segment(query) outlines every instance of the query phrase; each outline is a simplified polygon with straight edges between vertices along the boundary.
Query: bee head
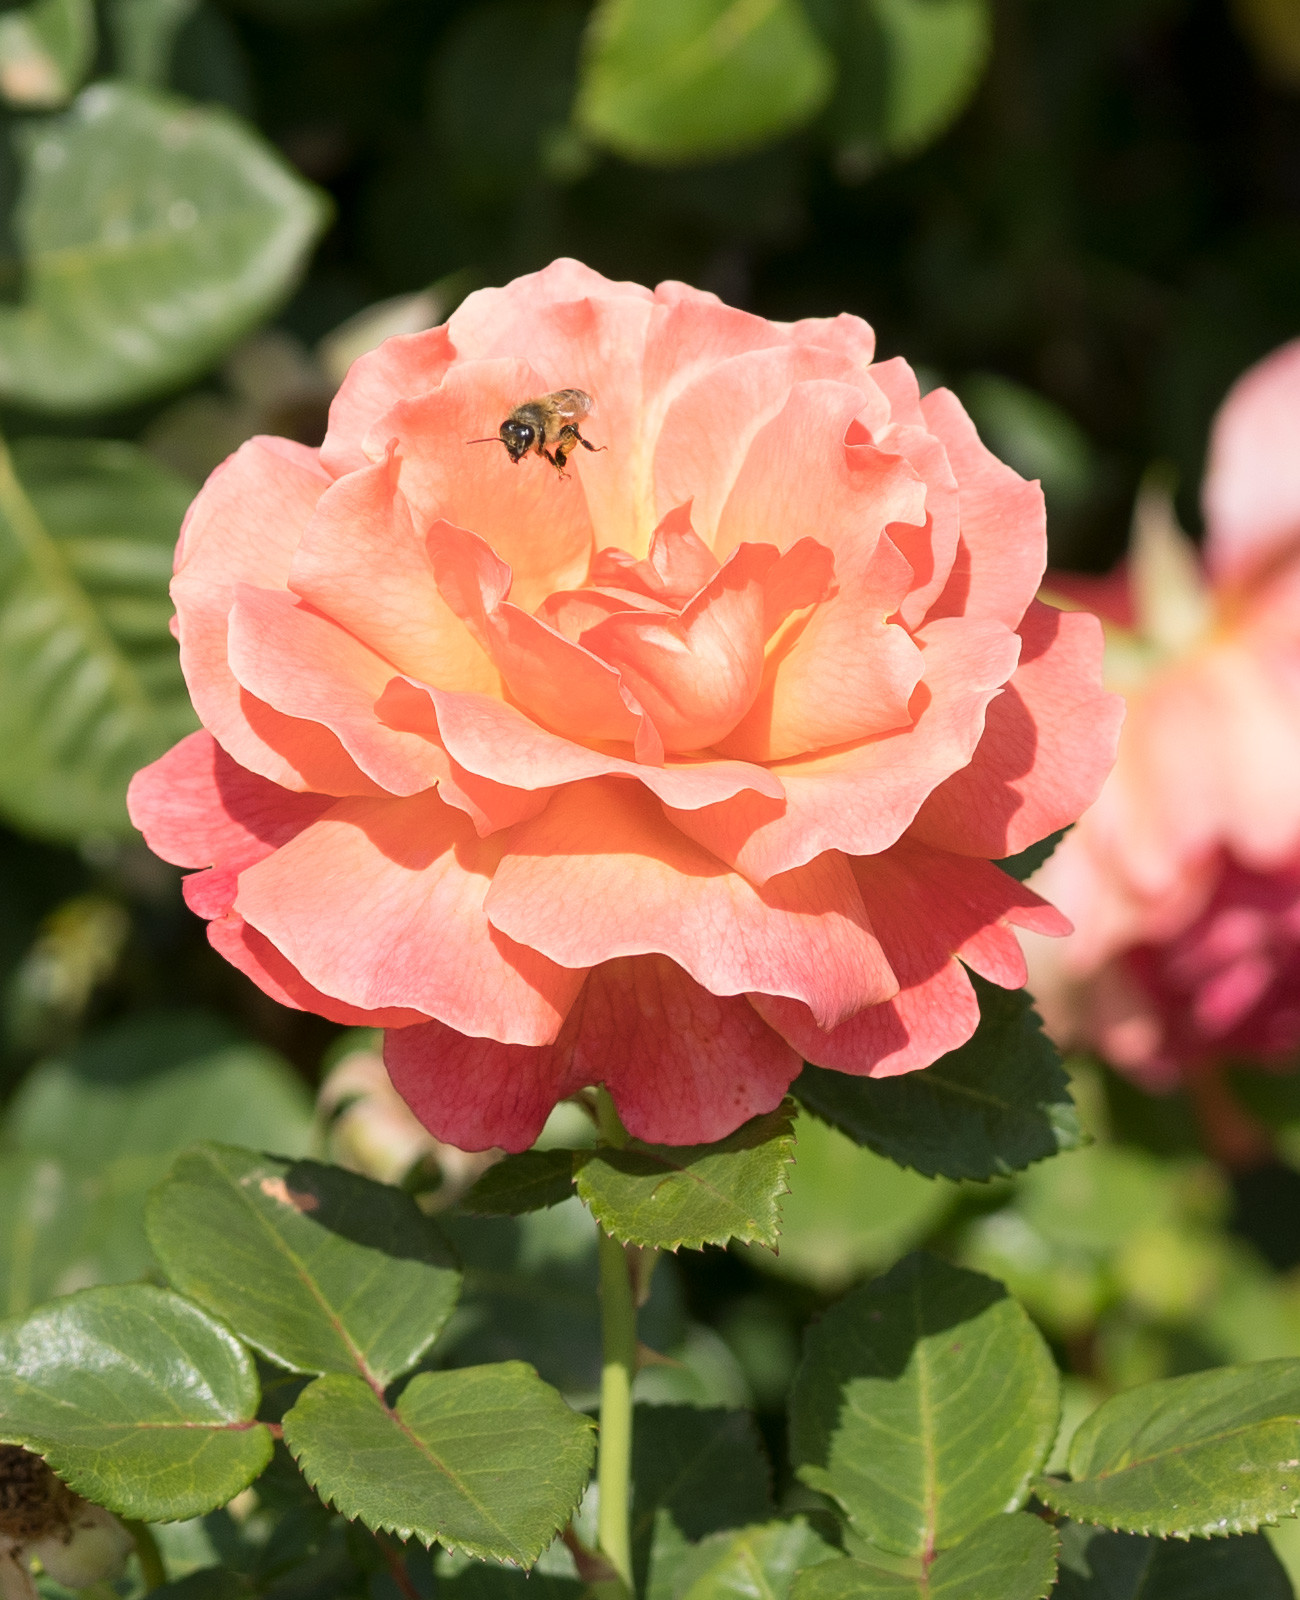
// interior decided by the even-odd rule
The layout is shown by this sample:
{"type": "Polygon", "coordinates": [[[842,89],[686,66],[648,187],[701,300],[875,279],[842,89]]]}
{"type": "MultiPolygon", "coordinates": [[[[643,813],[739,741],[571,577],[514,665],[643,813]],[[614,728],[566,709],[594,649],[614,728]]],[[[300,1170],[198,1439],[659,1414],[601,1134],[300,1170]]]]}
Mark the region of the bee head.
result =
{"type": "Polygon", "coordinates": [[[517,464],[533,445],[537,436],[536,429],[531,425],[522,421],[511,419],[503,423],[499,431],[499,435],[513,461],[517,464]]]}

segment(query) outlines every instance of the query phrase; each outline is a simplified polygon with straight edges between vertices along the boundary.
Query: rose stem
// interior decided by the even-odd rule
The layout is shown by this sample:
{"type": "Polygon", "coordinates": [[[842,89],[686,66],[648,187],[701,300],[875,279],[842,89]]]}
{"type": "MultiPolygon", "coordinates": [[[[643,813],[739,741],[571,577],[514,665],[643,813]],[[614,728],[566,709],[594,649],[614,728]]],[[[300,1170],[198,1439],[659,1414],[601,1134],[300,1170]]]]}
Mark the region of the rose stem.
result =
{"type": "MultiPolygon", "coordinates": [[[[613,1600],[616,1587],[629,1597],[633,1592],[630,1541],[630,1479],[632,1436],[632,1385],[637,1367],[636,1308],[626,1251],[623,1245],[601,1230],[598,1234],[603,1346],[598,1473],[598,1546],[623,1582],[618,1586],[609,1584],[608,1600],[613,1600]]],[[[602,1143],[622,1148],[628,1140],[607,1089],[597,1089],[597,1118],[602,1143]]]]}
{"type": "Polygon", "coordinates": [[[129,1520],[123,1524],[133,1540],[146,1594],[163,1586],[168,1580],[160,1549],[150,1528],[143,1522],[129,1520]]]}

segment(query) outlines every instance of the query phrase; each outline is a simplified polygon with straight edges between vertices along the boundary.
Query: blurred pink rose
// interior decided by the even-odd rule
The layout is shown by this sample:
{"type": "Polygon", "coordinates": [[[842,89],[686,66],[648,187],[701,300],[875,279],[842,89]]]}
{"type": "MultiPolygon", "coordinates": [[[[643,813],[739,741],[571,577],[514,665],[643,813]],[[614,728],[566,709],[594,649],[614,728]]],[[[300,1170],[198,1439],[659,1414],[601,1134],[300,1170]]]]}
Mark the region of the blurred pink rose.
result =
{"type": "Polygon", "coordinates": [[[1061,933],[1060,914],[991,864],[1073,819],[1096,794],[1112,759],[1120,705],[1100,687],[1100,625],[1035,600],[1046,554],[1041,494],[989,454],[951,393],[924,397],[904,361],[874,362],[871,329],[851,316],[774,325],[676,283],[648,292],[562,260],[540,274],[470,297],[443,328],[389,341],[350,369],[319,452],[273,438],[250,441],[207,481],[181,532],[174,585],[183,667],[204,728],[134,780],[131,815],[161,856],[200,871],[185,886],[217,949],[283,1003],[387,1028],[386,1060],[395,1084],[430,1131],[460,1148],[527,1147],[557,1099],[604,1080],[631,1133],[674,1144],[716,1139],[779,1102],[804,1058],[854,1074],[895,1074],[924,1066],[971,1035],[978,1014],[964,964],[1005,986],[1024,982],[1013,924],[1061,933]],[[577,452],[564,482],[541,460],[478,444],[523,399],[574,386],[597,399],[588,433],[602,453],[577,452]]]}
{"type": "Polygon", "coordinates": [[[1152,1087],[1172,1086],[1187,1072],[1237,1055],[1283,1064],[1300,1044],[1300,352],[1297,340],[1248,371],[1231,390],[1215,421],[1203,497],[1207,529],[1204,565],[1174,525],[1166,497],[1148,490],[1140,501],[1128,564],[1106,580],[1049,577],[1048,587],[1099,609],[1107,622],[1107,678],[1129,698],[1118,761],[1099,798],[1033,882],[1073,919],[1077,932],[1049,949],[1033,942],[1030,980],[1050,1028],[1065,1045],[1093,1047],[1152,1087]]]}

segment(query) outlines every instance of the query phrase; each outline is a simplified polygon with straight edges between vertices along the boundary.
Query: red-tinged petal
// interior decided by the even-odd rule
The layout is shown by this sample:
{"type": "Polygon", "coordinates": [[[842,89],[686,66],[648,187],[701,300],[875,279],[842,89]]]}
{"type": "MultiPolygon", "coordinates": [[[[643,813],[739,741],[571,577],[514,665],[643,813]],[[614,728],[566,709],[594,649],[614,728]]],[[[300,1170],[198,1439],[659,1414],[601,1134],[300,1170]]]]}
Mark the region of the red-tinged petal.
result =
{"type": "MultiPolygon", "coordinates": [[[[525,361],[506,359],[470,362],[452,367],[437,390],[419,398],[399,401],[373,428],[366,447],[376,461],[383,457],[395,439],[400,487],[417,526],[426,527],[438,519],[475,531],[513,571],[515,602],[530,612],[553,590],[576,586],[585,580],[593,546],[593,526],[583,486],[570,463],[570,478],[561,480],[547,462],[532,453],[515,464],[494,434],[515,405],[550,388],[525,361]]],[[[580,452],[588,462],[606,459],[580,452]]]]}
{"type": "Polygon", "coordinates": [[[760,761],[778,760],[840,746],[911,725],[911,699],[924,670],[923,654],[903,627],[884,621],[897,608],[911,581],[911,568],[889,539],[882,536],[873,546],[844,547],[835,558],[835,591],[768,652],[761,688],[748,715],[718,747],[722,754],[760,761]]]}
{"type": "Polygon", "coordinates": [[[238,582],[284,589],[294,551],[329,479],[312,451],[284,440],[254,438],[211,476],[191,507],[185,526],[181,558],[170,590],[177,609],[181,662],[194,706],[206,728],[242,765],[285,787],[334,794],[376,793],[378,787],[362,775],[331,732],[317,724],[290,719],[248,696],[232,676],[227,659],[227,619],[238,582]]]}
{"type": "MultiPolygon", "coordinates": [[[[661,517],[691,499],[693,525],[705,544],[715,546],[723,510],[757,435],[781,413],[795,384],[819,380],[849,385],[865,395],[859,406],[873,404],[883,419],[887,404],[851,359],[823,347],[769,342],[766,348],[753,349],[692,373],[666,410],[655,449],[653,490],[655,514],[661,517]]],[[[771,533],[741,534],[741,538],[772,538],[771,533]]]]}
{"type": "Polygon", "coordinates": [[[661,761],[663,751],[656,732],[622,682],[616,669],[525,611],[503,599],[510,587],[510,570],[481,538],[441,520],[429,531],[428,546],[435,576],[444,599],[489,653],[512,697],[552,730],[575,740],[632,743],[639,759],[661,761]]]}
{"type": "Polygon", "coordinates": [[[776,1109],[803,1063],[793,1049],[761,1019],[744,997],[715,995],[664,956],[650,956],[609,962],[593,970],[574,1010],[579,1014],[572,1073],[584,1083],[606,1082],[627,1132],[646,1142],[673,1145],[705,1143],[726,1137],[749,1118],[776,1109]]]}
{"type": "MultiPolygon", "coordinates": [[[[543,729],[513,706],[482,696],[444,693],[422,685],[412,685],[435,705],[440,733],[452,758],[467,770],[513,788],[535,791],[607,775],[624,775],[635,779],[665,802],[686,810],[715,803],[747,790],[779,799],[784,792],[779,778],[760,766],[734,761],[677,761],[654,767],[591,750],[543,729]]],[[[389,689],[377,707],[381,716],[388,717],[389,689]]]]}
{"type": "Polygon", "coordinates": [[[345,1026],[384,1027],[406,1027],[426,1020],[421,1013],[402,1007],[371,1009],[350,1005],[324,993],[310,985],[272,943],[234,912],[209,923],[208,939],[214,949],[275,1001],[292,1009],[310,1011],[345,1026]]]}
{"type": "Polygon", "coordinates": [[[1114,762],[1124,710],[1124,701],[1101,687],[1103,633],[1096,618],[1086,613],[1064,613],[1035,600],[1025,614],[1020,630],[1024,643],[1018,667],[1006,690],[989,707],[984,734],[970,764],[936,789],[919,812],[913,830],[917,837],[941,848],[994,859],[1013,854],[1077,819],[1098,794],[1114,762]]]}
{"type": "Polygon", "coordinates": [[[457,354],[445,325],[421,332],[393,337],[352,363],[330,407],[329,427],[320,452],[322,464],[335,478],[371,465],[363,446],[372,425],[400,401],[427,393],[437,387],[457,354]]]}
{"type": "Polygon", "coordinates": [[[959,486],[961,530],[957,553],[946,587],[928,614],[931,619],[961,615],[976,618],[993,618],[1015,628],[1035,595],[1045,569],[1047,549],[1044,501],[1039,484],[1024,480],[985,448],[964,408],[950,391],[938,388],[924,397],[922,405],[928,427],[943,445],[959,486]]]}
{"type": "Polygon", "coordinates": [[[397,463],[390,456],[378,465],[367,464],[325,490],[294,554],[288,583],[293,591],[381,655],[399,671],[447,689],[500,693],[499,677],[485,653],[439,594],[422,529],[417,531],[404,496],[397,485],[397,463]]]}
{"type": "Polygon", "coordinates": [[[592,589],[557,591],[539,606],[535,614],[537,620],[577,645],[583,634],[607,618],[632,610],[657,612],[659,608],[654,601],[638,594],[592,589]]]}
{"type": "Polygon", "coordinates": [[[437,1021],[418,1026],[390,1029],[385,1036],[384,1058],[390,1079],[417,1119],[439,1140],[463,1150],[477,1151],[498,1148],[514,1154],[534,1144],[555,1104],[584,1085],[571,1074],[571,1050],[550,1046],[533,1047],[498,1043],[493,1039],[467,1036],[437,1021]]]}
{"type": "Polygon", "coordinates": [[[308,981],[324,992],[363,1008],[410,1007],[459,1029],[515,1043],[539,1044],[551,1041],[580,986],[583,974],[564,970],[535,951],[514,944],[488,924],[482,904],[504,837],[480,841],[467,818],[432,792],[404,800],[342,801],[285,847],[241,875],[235,909],[278,948],[308,981]]]}
{"type": "Polygon", "coordinates": [[[800,865],[827,850],[840,849],[851,855],[873,855],[893,844],[912,822],[926,797],[946,778],[969,762],[983,731],[987,706],[1015,670],[1020,638],[1000,623],[946,619],[928,624],[915,636],[924,649],[925,675],[912,700],[913,726],[842,750],[782,763],[771,771],[784,784],[785,802],[746,792],[685,811],[667,800],[668,814],[677,827],[758,884],[800,865]]]}
{"type": "Polygon", "coordinates": [[[1211,437],[1203,497],[1207,533],[1206,558],[1210,570],[1220,582],[1241,582],[1300,544],[1300,340],[1295,340],[1272,353],[1236,381],[1217,414],[1211,437]]]}
{"type": "Polygon", "coordinates": [[[678,609],[702,589],[718,571],[719,561],[694,531],[691,520],[693,504],[689,500],[669,511],[654,530],[647,557],[641,561],[619,548],[601,549],[593,559],[588,581],[590,587],[635,591],[671,609],[678,609]]]}
{"type": "Polygon", "coordinates": [[[925,521],[925,487],[915,473],[899,456],[886,456],[871,447],[844,443],[850,425],[866,406],[868,397],[862,388],[819,379],[794,385],[777,415],[756,432],[719,517],[712,548],[720,560],[741,542],[772,542],[783,550],[807,536],[833,550],[838,572],[842,556],[871,551],[888,523],[925,521]]]}
{"type": "Polygon", "coordinates": [[[767,579],[779,557],[771,545],[741,545],[681,614],[623,612],[605,619],[582,636],[582,644],[612,667],[651,718],[668,751],[705,750],[732,729],[750,707],[764,675],[764,644],[767,636],[767,579]]]}
{"type": "Polygon", "coordinates": [[[764,996],[752,997],[757,1010],[814,1064],[859,1075],[888,1076],[923,1068],[970,1037],[978,1022],[978,1004],[957,957],[992,981],[1013,989],[1026,980],[1025,963],[1011,924],[1058,936],[1069,931],[1070,924],[1041,898],[989,863],[927,849],[908,838],[881,855],[853,860],[852,866],[870,918],[901,984],[900,993],[883,1004],[871,1007],[832,1030],[821,1030],[807,1008],[764,996]]]}
{"type": "Polygon", "coordinates": [[[540,816],[513,829],[484,906],[493,926],[568,967],[587,967],[621,956],[665,954],[716,995],[755,990],[804,998],[820,1018],[835,1021],[895,991],[894,980],[862,913],[860,899],[844,859],[833,852],[758,889],[672,828],[650,796],[632,784],[605,780],[561,789],[540,816]]]}

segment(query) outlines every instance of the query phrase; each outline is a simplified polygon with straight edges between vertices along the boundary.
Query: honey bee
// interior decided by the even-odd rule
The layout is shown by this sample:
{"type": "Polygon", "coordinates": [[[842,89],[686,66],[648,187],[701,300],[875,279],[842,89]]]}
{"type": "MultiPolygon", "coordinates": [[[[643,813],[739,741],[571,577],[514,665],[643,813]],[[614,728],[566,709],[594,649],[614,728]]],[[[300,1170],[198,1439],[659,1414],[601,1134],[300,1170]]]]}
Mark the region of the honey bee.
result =
{"type": "Polygon", "coordinates": [[[466,442],[502,442],[515,465],[531,450],[544,457],[563,478],[565,464],[573,449],[579,444],[592,453],[607,447],[593,445],[581,435],[578,425],[593,413],[595,403],[590,395],[578,388],[566,388],[525,401],[514,408],[502,423],[496,435],[466,442]]]}

